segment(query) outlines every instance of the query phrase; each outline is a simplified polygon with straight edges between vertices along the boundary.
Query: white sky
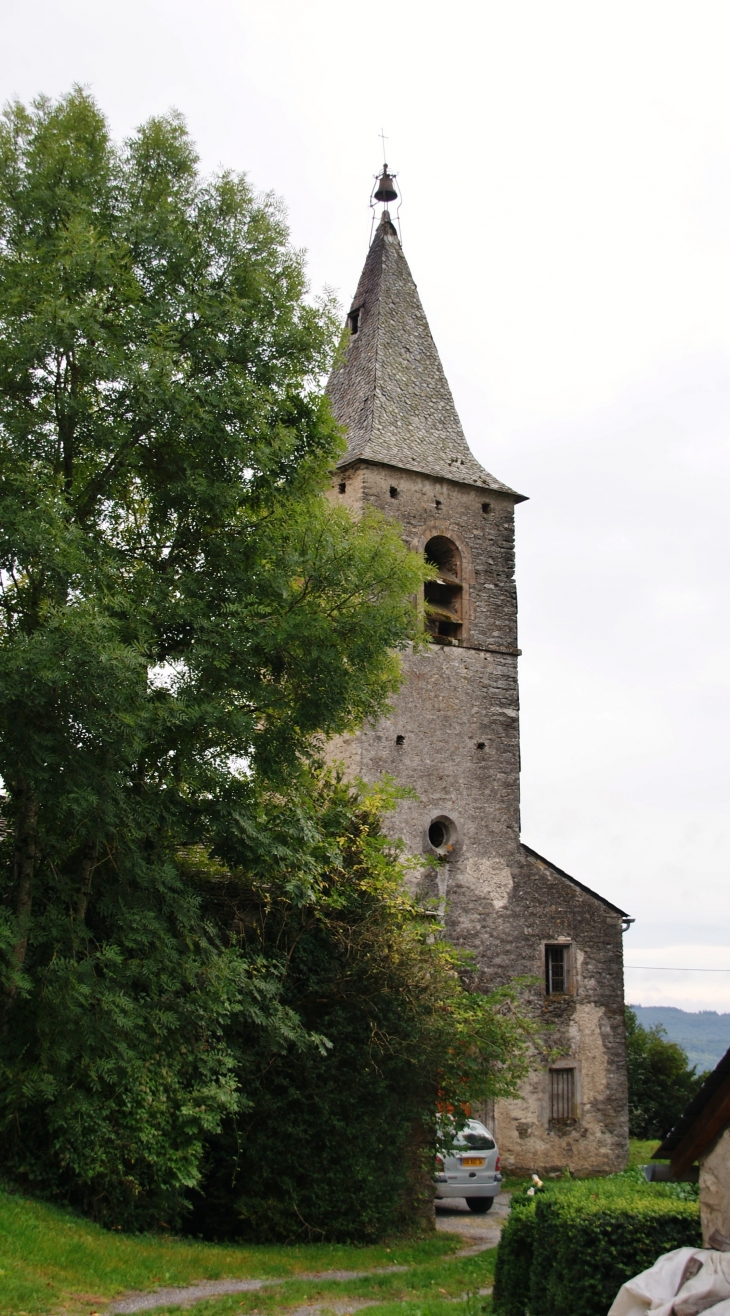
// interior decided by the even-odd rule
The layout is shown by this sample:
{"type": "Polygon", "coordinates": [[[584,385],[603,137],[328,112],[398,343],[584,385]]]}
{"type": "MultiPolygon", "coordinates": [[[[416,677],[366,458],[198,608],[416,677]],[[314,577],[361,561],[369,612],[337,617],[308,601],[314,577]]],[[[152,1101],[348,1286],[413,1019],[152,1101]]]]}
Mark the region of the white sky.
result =
{"type": "MultiPolygon", "coordinates": [[[[725,0],[372,0],[360,5],[335,0],[46,0],[2,0],[1,99],[63,93],[75,81],[90,85],[119,136],[173,104],[185,114],[206,166],[247,170],[256,186],[284,195],[295,242],[308,248],[313,286],[331,285],[349,302],[366,253],[371,179],[380,162],[380,126],[403,188],[403,240],[472,448],[488,470],[531,497],[517,512],[522,689],[523,831],[525,841],[637,917],[626,944],[628,964],[730,968],[728,841],[730,634],[727,596],[730,398],[730,7],[725,0]]],[[[730,1010],[730,973],[627,972],[628,1000],[730,1010]]]]}

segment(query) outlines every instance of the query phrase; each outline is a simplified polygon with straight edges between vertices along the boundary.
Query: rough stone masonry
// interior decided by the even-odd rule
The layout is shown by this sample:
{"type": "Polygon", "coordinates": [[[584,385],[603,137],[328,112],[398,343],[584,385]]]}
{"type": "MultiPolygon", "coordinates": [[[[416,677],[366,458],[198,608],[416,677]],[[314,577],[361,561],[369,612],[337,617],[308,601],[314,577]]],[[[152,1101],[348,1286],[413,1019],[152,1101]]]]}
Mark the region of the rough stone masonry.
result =
{"type": "Polygon", "coordinates": [[[505,1168],[518,1172],[571,1170],[582,1174],[618,1170],[626,1164],[628,1140],[621,911],[520,842],[517,605],[514,572],[514,507],[524,498],[483,470],[470,451],[400,242],[386,210],[376,231],[347,320],[345,350],[327,386],[334,412],[346,433],[348,448],[335,473],[331,496],[357,515],[368,504],[399,520],[406,542],[438,566],[438,578],[425,586],[425,624],[432,640],[426,651],[405,655],[406,681],[387,720],[332,743],[331,756],[369,781],[386,771],[418,796],[402,802],[389,825],[412,853],[438,856],[438,867],[423,870],[421,889],[445,910],[447,933],[454,943],[472,950],[483,990],[529,975],[531,1008],[550,1024],[550,1059],[536,1049],[533,1066],[518,1099],[500,1101],[489,1112],[505,1168]]]}

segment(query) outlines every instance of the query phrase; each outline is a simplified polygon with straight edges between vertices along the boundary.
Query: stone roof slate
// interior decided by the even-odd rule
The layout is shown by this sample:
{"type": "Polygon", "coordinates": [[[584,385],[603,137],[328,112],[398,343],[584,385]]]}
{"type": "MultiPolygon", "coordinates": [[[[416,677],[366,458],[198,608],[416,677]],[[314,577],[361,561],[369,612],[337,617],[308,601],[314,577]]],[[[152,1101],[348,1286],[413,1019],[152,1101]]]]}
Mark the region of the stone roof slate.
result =
{"type": "Polygon", "coordinates": [[[335,417],[345,429],[349,448],[338,464],[343,467],[358,459],[391,465],[490,489],[516,493],[482,468],[468,446],[423,308],[395,228],[385,211],[368,253],[348,319],[343,359],[333,369],[327,388],[335,417]],[[359,312],[357,333],[350,333],[350,316],[359,312]]]}

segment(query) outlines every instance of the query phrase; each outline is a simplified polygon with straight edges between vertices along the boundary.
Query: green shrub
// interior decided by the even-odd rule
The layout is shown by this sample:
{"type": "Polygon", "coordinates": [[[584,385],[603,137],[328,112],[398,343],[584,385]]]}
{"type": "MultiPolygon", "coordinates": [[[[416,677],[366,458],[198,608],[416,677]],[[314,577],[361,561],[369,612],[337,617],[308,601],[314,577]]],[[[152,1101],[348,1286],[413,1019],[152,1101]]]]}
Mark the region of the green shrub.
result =
{"type": "Polygon", "coordinates": [[[503,1231],[497,1254],[494,1291],[494,1304],[501,1316],[524,1316],[528,1306],[535,1236],[536,1216],[535,1199],[528,1199],[523,1195],[519,1197],[515,1195],[509,1220],[503,1231]]]}
{"type": "Polygon", "coordinates": [[[208,908],[225,910],[248,957],[280,964],[281,1002],[322,1045],[261,1046],[260,1030],[243,1019],[236,1033],[239,1083],[249,1105],[208,1141],[203,1183],[192,1196],[191,1230],[206,1237],[270,1241],[368,1242],[397,1232],[433,1228],[433,1169],[436,1150],[438,1100],[455,1110],[461,1101],[480,1101],[492,1091],[513,1090],[526,1068],[531,1024],[522,1017],[511,993],[502,988],[489,996],[464,990],[458,973],[470,964],[435,933],[433,918],[424,918],[406,893],[399,853],[381,830],[381,814],[395,799],[385,788],[357,796],[348,785],[324,777],[318,797],[320,824],[338,848],[320,870],[314,900],[297,904],[272,885],[270,863],[262,878],[241,866],[220,881],[208,880],[208,908]]]}
{"type": "Polygon", "coordinates": [[[503,1316],[582,1316],[605,1316],[623,1282],[651,1266],[660,1255],[681,1246],[701,1246],[701,1239],[698,1203],[680,1200],[665,1186],[633,1183],[623,1178],[605,1181],[588,1180],[552,1187],[537,1195],[530,1207],[518,1202],[503,1235],[497,1265],[494,1307],[503,1316]]]}

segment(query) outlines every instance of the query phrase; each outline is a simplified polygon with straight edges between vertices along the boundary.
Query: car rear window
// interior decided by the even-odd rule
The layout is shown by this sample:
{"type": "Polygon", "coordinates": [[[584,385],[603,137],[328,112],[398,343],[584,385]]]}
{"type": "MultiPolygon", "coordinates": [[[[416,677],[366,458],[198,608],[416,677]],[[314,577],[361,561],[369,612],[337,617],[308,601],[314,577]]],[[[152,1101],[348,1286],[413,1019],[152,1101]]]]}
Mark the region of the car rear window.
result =
{"type": "Polygon", "coordinates": [[[454,1147],[468,1147],[474,1150],[493,1150],[496,1145],[488,1131],[475,1123],[473,1123],[455,1136],[454,1147]]]}

